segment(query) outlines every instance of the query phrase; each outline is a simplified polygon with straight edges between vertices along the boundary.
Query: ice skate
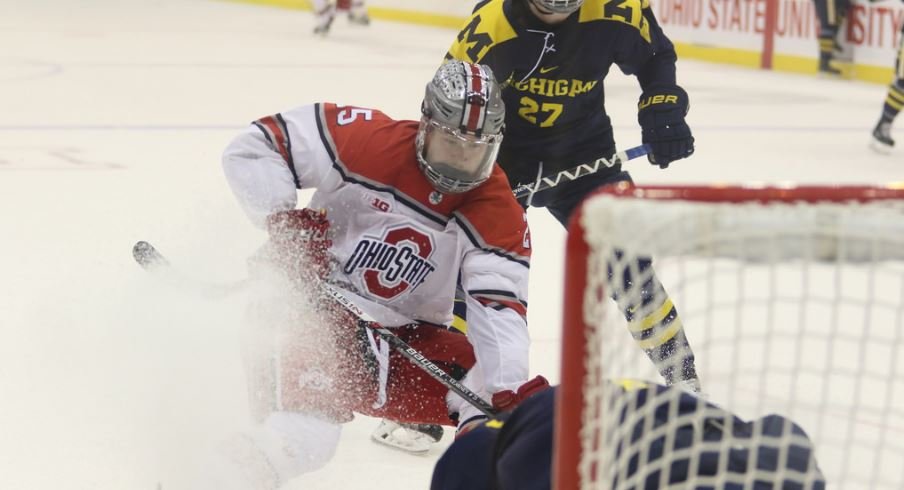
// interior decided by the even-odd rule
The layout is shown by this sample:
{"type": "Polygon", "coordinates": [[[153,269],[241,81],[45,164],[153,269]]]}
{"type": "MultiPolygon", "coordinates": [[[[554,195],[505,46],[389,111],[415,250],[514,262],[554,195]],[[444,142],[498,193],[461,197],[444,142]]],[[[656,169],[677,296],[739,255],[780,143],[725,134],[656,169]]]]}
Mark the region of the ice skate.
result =
{"type": "Polygon", "coordinates": [[[348,19],[349,23],[353,25],[366,26],[370,24],[370,19],[365,8],[359,8],[361,9],[355,8],[351,9],[348,14],[348,19]]]}
{"type": "Polygon", "coordinates": [[[315,35],[323,36],[327,35],[335,16],[334,6],[328,5],[322,10],[317,13],[316,25],[313,31],[315,35]]]}
{"type": "Polygon", "coordinates": [[[835,57],[830,53],[821,53],[820,57],[818,70],[820,76],[831,78],[839,78],[842,74],[841,70],[835,65],[835,57]]]}
{"type": "Polygon", "coordinates": [[[888,154],[893,150],[894,145],[894,141],[891,136],[891,121],[880,120],[872,132],[871,148],[879,153],[888,154]]]}
{"type": "Polygon", "coordinates": [[[416,454],[425,454],[437,442],[441,440],[444,432],[442,426],[429,424],[401,424],[383,418],[370,437],[376,442],[397,449],[416,454]]]}

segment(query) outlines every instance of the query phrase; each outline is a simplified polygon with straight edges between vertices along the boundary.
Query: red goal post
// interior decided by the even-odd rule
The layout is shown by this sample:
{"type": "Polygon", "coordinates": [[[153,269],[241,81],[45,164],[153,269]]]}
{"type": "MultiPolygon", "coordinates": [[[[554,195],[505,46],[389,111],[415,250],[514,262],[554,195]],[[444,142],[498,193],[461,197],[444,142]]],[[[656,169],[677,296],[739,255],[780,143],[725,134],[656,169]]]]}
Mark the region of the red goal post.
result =
{"type": "MultiPolygon", "coordinates": [[[[904,186],[818,186],[780,187],[698,186],[634,186],[623,184],[604,188],[588,198],[572,218],[566,251],[562,341],[561,380],[556,408],[553,480],[555,490],[613,489],[611,476],[603,473],[606,435],[598,421],[609,415],[600,399],[605,392],[587,383],[610,377],[638,377],[661,383],[629,362],[616,366],[587,340],[615,324],[606,279],[612,249],[623,250],[636,246],[654,259],[654,267],[674,299],[699,364],[718,358],[713,368],[701,372],[702,387],[710,402],[735,410],[734,403],[750,397],[752,405],[737,404],[743,414],[760,415],[765,410],[813,423],[804,428],[815,441],[816,456],[831,488],[904,488],[904,471],[899,468],[904,445],[904,186]],[[758,367],[742,366],[751,356],[777,365],[758,367]],[[745,340],[744,333],[763,323],[763,330],[745,340]],[[674,275],[668,276],[672,251],[677,258],[674,275]],[[731,340],[718,337],[738,323],[731,340]],[[866,394],[881,393],[876,400],[860,401],[866,394]],[[854,346],[854,354],[846,355],[847,342],[854,346]],[[861,440],[865,432],[880,441],[861,440]],[[830,325],[827,334],[818,329],[822,324],[830,325]],[[603,241],[610,252],[598,253],[603,241]],[[730,391],[740,384],[741,395],[730,391]],[[883,435],[894,433],[900,442],[883,435]],[[816,289],[827,287],[826,297],[816,289]],[[794,359],[785,367],[782,358],[794,359]],[[721,295],[717,301],[707,295],[721,295]]],[[[619,353],[633,351],[645,363],[641,349],[629,343],[619,353]]]]}

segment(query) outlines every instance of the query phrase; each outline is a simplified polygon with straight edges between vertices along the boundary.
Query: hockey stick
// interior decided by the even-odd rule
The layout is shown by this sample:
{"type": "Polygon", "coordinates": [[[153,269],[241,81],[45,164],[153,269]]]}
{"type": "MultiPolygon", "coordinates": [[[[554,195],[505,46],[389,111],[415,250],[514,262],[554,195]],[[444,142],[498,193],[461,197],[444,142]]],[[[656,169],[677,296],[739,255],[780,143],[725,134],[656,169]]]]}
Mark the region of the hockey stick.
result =
{"type": "Polygon", "coordinates": [[[651,151],[650,145],[640,145],[617,153],[610,159],[600,158],[592,162],[583,164],[542,177],[536,182],[528,184],[519,184],[513,188],[513,193],[516,198],[520,199],[541,191],[560,185],[563,181],[568,182],[573,181],[585,176],[599,172],[603,168],[609,168],[647,154],[651,151]]]}
{"type": "Polygon", "coordinates": [[[173,282],[183,284],[188,283],[191,289],[195,291],[205,298],[214,299],[225,297],[236,293],[248,286],[248,278],[229,283],[207,283],[194,278],[181,275],[155,247],[146,241],[139,241],[133,246],[132,253],[134,259],[141,267],[150,272],[154,273],[166,270],[168,278],[173,282]]]}
{"type": "MultiPolygon", "coordinates": [[[[362,325],[372,330],[401,354],[451,391],[457,394],[490,418],[496,414],[495,409],[478,395],[466,387],[395,334],[380,324],[332,285],[321,281],[320,286],[337,302],[357,317],[362,325]]],[[[145,241],[138,241],[133,248],[133,259],[147,271],[161,270],[174,271],[168,260],[152,245],[145,241]]],[[[239,291],[248,285],[247,279],[234,283],[219,285],[199,283],[199,287],[206,291],[208,296],[224,296],[239,291]]]]}

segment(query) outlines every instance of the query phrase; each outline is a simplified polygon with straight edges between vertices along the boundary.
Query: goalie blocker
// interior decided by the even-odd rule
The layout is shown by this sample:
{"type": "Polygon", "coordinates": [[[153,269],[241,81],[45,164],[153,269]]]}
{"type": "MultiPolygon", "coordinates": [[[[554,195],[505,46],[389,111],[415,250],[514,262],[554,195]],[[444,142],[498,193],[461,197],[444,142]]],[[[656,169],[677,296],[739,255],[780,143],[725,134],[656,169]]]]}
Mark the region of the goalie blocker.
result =
{"type": "MultiPolygon", "coordinates": [[[[745,421],[734,414],[678,388],[631,380],[609,381],[611,388],[627,394],[627,402],[620,405],[616,441],[607,441],[602,444],[619,444],[614,465],[619,468],[616,478],[607,488],[619,489],[628,488],[650,490],[706,487],[729,489],[755,488],[805,488],[811,490],[824,490],[825,480],[814,457],[813,447],[806,433],[793,421],[778,415],[769,415],[753,421],[745,421]],[[696,417],[693,424],[668,424],[669,419],[689,415],[696,417]],[[646,431],[663,431],[658,437],[642,437],[646,431]],[[639,438],[644,444],[630,444],[639,438]],[[808,481],[804,487],[795,482],[808,481]]],[[[450,446],[436,464],[430,490],[542,490],[551,488],[555,397],[558,390],[554,388],[539,393],[529,398],[514,411],[490,420],[459,438],[450,446]]]]}

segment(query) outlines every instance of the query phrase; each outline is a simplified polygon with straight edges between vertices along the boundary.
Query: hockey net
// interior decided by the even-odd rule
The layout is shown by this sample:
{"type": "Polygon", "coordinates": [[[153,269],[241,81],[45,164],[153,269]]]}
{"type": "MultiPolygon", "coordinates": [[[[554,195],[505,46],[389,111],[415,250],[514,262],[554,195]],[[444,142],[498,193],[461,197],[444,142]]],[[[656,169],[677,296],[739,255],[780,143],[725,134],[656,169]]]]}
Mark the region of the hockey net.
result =
{"type": "Polygon", "coordinates": [[[680,427],[698,427],[707,420],[706,403],[694,414],[677,414],[678,389],[662,390],[642,410],[622,385],[603,381],[625,377],[663,384],[657,370],[632,338],[623,315],[609,296],[638,297],[631,285],[609,280],[636,266],[636,257],[652,257],[655,271],[675,305],[694,354],[705,400],[750,421],[775,413],[798,423],[812,442],[813,455],[830,489],[904,489],[904,187],[810,187],[782,188],[698,187],[636,187],[625,185],[606,188],[588,199],[572,221],[567,252],[561,383],[556,416],[555,489],[708,488],[819,488],[814,468],[789,465],[789,447],[807,442],[787,423],[781,433],[739,441],[728,437],[710,441],[698,430],[692,445],[679,447],[673,436],[680,427]],[[704,465],[722,468],[713,475],[695,475],[704,465]],[[669,410],[666,424],[652,416],[656,410],[669,410]],[[740,464],[748,471],[736,471],[739,456],[748,459],[740,464]],[[676,467],[688,475],[677,478],[676,467]],[[727,471],[730,458],[735,471],[727,471]]]}

